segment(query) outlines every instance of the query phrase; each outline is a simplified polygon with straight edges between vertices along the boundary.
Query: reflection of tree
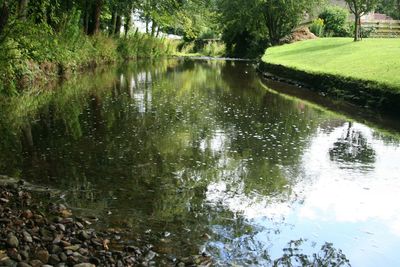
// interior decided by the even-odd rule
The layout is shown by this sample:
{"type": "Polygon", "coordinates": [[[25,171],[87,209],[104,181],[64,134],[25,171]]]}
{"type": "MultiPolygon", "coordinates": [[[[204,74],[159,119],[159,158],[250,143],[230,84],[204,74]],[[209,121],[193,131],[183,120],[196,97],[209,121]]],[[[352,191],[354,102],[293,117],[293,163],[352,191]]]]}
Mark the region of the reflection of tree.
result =
{"type": "Polygon", "coordinates": [[[323,245],[318,253],[314,253],[310,255],[303,253],[300,246],[304,243],[304,240],[296,240],[289,243],[287,248],[285,248],[283,256],[279,258],[274,261],[273,266],[279,267],[302,266],[315,266],[332,267],[347,266],[351,266],[351,265],[345,254],[339,249],[334,248],[332,243],[326,243],[323,245]]]}
{"type": "Polygon", "coordinates": [[[347,130],[345,136],[339,139],[333,144],[333,148],[329,150],[331,160],[340,162],[353,163],[360,163],[368,165],[372,165],[375,161],[375,152],[368,142],[368,140],[364,137],[362,131],[354,130],[351,122],[349,122],[347,130]]]}

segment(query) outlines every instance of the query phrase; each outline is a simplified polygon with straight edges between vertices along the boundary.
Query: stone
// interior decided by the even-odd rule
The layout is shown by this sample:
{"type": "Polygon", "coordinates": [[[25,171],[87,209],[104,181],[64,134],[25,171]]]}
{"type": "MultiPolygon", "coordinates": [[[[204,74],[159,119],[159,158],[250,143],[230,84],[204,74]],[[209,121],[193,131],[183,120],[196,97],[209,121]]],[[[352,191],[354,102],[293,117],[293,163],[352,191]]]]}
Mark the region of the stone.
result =
{"type": "Polygon", "coordinates": [[[64,247],[64,250],[68,250],[75,251],[79,250],[80,246],[81,245],[74,245],[70,246],[64,247]]]}
{"type": "Polygon", "coordinates": [[[89,263],[81,263],[73,265],[75,267],[97,267],[93,264],[89,263]]]}
{"type": "Polygon", "coordinates": [[[52,245],[50,248],[50,252],[53,254],[57,254],[61,252],[63,250],[57,245],[52,245]]]}
{"type": "Polygon", "coordinates": [[[32,236],[26,231],[24,231],[22,232],[24,239],[24,241],[31,243],[33,242],[32,236]]]}
{"type": "Polygon", "coordinates": [[[10,248],[7,252],[8,256],[13,260],[18,261],[16,262],[20,262],[22,259],[21,255],[19,254],[17,249],[13,248],[11,250],[10,248]]]}
{"type": "Polygon", "coordinates": [[[51,254],[48,261],[49,263],[50,264],[55,265],[59,263],[61,261],[58,255],[56,254],[51,254]]]}
{"type": "Polygon", "coordinates": [[[31,262],[30,260],[30,265],[33,267],[40,267],[44,264],[39,260],[32,260],[31,262]]]}
{"type": "Polygon", "coordinates": [[[17,262],[13,261],[13,260],[7,257],[3,259],[0,262],[0,266],[13,267],[17,267],[17,262]]]}
{"type": "Polygon", "coordinates": [[[10,233],[7,237],[7,243],[8,247],[13,248],[17,248],[19,245],[19,241],[16,236],[12,233],[10,233]]]}
{"type": "Polygon", "coordinates": [[[25,210],[22,214],[23,217],[27,219],[31,219],[33,216],[33,215],[32,211],[28,209],[29,210],[25,210]]]}
{"type": "Polygon", "coordinates": [[[59,254],[59,257],[62,262],[68,261],[66,260],[68,259],[67,255],[63,252],[59,254]]]}
{"type": "Polygon", "coordinates": [[[37,259],[41,261],[41,262],[46,264],[47,262],[48,264],[49,256],[50,256],[48,251],[46,249],[42,249],[38,251],[37,250],[36,257],[37,259]]]}

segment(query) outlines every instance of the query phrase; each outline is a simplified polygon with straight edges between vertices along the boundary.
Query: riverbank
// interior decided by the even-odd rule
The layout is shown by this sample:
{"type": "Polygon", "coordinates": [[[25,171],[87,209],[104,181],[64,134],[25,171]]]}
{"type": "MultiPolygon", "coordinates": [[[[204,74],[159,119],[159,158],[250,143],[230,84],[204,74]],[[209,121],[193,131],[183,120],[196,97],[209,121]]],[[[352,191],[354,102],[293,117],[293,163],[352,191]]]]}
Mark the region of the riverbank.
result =
{"type": "Polygon", "coordinates": [[[259,69],[267,78],[278,77],[284,81],[313,89],[331,97],[342,99],[360,106],[393,113],[400,111],[400,78],[397,74],[400,70],[400,46],[396,45],[397,39],[366,39],[361,42],[354,43],[349,38],[326,38],[317,40],[305,41],[268,49],[262,59],[259,69]]]}
{"type": "Polygon", "coordinates": [[[42,86],[49,82],[62,78],[69,77],[71,74],[94,68],[98,66],[105,65],[127,60],[135,60],[141,58],[153,58],[165,56],[173,54],[178,43],[174,40],[152,37],[151,35],[143,34],[137,32],[125,37],[110,37],[102,34],[98,34],[94,36],[88,36],[78,31],[77,33],[70,33],[50,34],[44,31],[37,30],[39,37],[28,34],[20,38],[16,38],[11,42],[4,42],[0,44],[0,89],[0,94],[7,95],[12,95],[22,91],[27,88],[42,86]],[[3,62],[3,59],[9,59],[3,62]]]}
{"type": "MultiPolygon", "coordinates": [[[[0,266],[19,266],[23,267],[36,266],[55,266],[59,267],[68,266],[81,267],[104,266],[154,266],[154,261],[158,254],[152,250],[152,246],[148,245],[141,248],[131,245],[122,244],[121,240],[122,230],[111,229],[107,231],[96,231],[93,227],[99,218],[89,218],[75,217],[70,210],[64,204],[44,204],[23,180],[16,183],[11,179],[6,180],[0,176],[0,212],[1,216],[0,223],[0,266]]],[[[206,256],[193,256],[168,264],[172,266],[196,266],[202,264],[206,266],[211,264],[211,259],[206,256]]],[[[50,194],[50,190],[35,186],[43,194],[50,194]]]]}

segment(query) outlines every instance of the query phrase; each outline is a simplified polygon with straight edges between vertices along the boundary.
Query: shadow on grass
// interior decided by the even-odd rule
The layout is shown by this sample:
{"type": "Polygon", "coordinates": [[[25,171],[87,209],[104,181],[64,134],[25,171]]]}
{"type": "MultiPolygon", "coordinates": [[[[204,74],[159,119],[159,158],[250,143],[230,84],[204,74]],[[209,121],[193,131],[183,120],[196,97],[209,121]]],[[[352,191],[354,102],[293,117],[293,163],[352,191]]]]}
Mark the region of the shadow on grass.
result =
{"type": "MultiPolygon", "coordinates": [[[[347,43],[333,44],[311,45],[300,49],[296,49],[291,51],[284,51],[276,53],[274,53],[274,56],[287,56],[299,54],[306,54],[312,52],[319,52],[334,49],[349,45],[350,44],[354,43],[352,42],[345,42],[347,43]]],[[[266,55],[268,58],[268,49],[266,55]]]]}

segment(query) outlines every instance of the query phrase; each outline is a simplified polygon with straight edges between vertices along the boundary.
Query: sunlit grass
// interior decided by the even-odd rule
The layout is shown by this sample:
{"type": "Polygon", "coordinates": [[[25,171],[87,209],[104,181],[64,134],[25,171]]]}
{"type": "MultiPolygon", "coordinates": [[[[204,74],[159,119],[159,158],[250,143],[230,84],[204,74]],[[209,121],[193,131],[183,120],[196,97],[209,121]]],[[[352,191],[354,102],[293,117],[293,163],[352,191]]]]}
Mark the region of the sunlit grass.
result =
{"type": "Polygon", "coordinates": [[[365,39],[360,42],[355,42],[350,38],[320,38],[322,39],[311,40],[294,43],[271,48],[268,49],[262,59],[267,63],[278,64],[309,72],[331,74],[358,79],[373,81],[391,86],[400,89],[400,39],[365,39]]]}

